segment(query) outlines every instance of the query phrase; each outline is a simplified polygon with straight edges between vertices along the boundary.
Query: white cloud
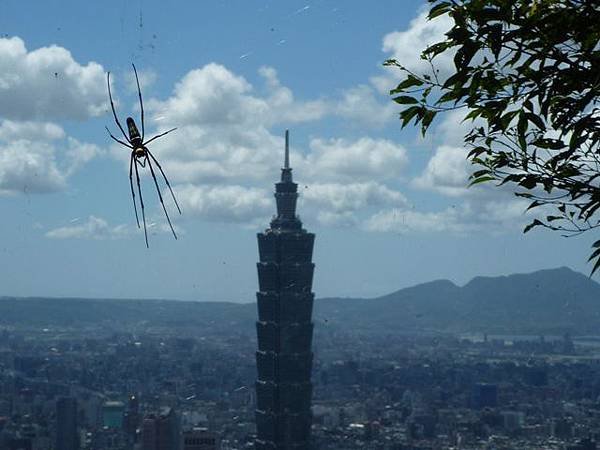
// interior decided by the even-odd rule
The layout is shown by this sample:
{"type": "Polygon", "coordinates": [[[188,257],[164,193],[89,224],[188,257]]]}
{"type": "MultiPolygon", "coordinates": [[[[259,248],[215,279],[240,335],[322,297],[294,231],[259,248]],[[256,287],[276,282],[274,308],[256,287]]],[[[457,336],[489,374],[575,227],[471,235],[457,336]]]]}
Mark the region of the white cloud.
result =
{"type": "Polygon", "coordinates": [[[389,99],[386,92],[383,104],[376,100],[376,93],[369,85],[360,85],[343,91],[342,98],[335,106],[335,114],[348,119],[373,127],[378,128],[382,127],[395,117],[396,107],[389,99]]]}
{"type": "Polygon", "coordinates": [[[65,138],[65,132],[61,127],[53,123],[45,122],[21,121],[3,120],[0,124],[0,141],[9,142],[13,140],[24,139],[32,141],[51,141],[65,138]]]}
{"type": "Polygon", "coordinates": [[[406,198],[399,192],[374,182],[340,184],[339,183],[311,184],[302,193],[303,200],[307,206],[312,207],[316,206],[321,209],[331,212],[339,213],[346,212],[355,212],[368,207],[386,205],[403,206],[407,204],[406,198]]]}
{"type": "Polygon", "coordinates": [[[103,113],[106,107],[105,75],[102,66],[94,62],[83,65],[75,61],[68,50],[55,45],[28,51],[22,39],[14,37],[12,38],[0,38],[0,116],[8,119],[33,120],[83,119],[103,113]]]}
{"type": "Polygon", "coordinates": [[[63,173],[58,169],[55,157],[55,150],[53,146],[45,143],[22,140],[16,140],[6,144],[0,144],[0,194],[7,194],[20,192],[27,193],[43,193],[59,191],[66,187],[66,179],[63,173]]]}
{"type": "Polygon", "coordinates": [[[234,74],[221,65],[215,63],[211,63],[201,68],[190,71],[175,86],[174,95],[164,102],[153,102],[152,105],[157,114],[164,117],[167,123],[182,126],[191,124],[220,125],[259,124],[262,116],[268,113],[265,101],[249,94],[253,87],[242,77],[234,74]]]}
{"type": "MultiPolygon", "coordinates": [[[[452,25],[452,19],[447,15],[440,16],[432,20],[428,20],[428,10],[423,10],[420,14],[411,21],[407,30],[403,31],[395,31],[388,34],[384,37],[382,50],[396,60],[402,65],[412,71],[421,72],[428,71],[430,67],[428,62],[420,57],[422,51],[432,44],[445,40],[445,33],[451,29],[452,25]]],[[[436,65],[439,64],[444,68],[449,68],[453,67],[453,56],[447,53],[436,57],[436,65]]]]}
{"type": "Polygon", "coordinates": [[[106,220],[95,216],[91,215],[84,223],[60,227],[49,231],[45,234],[47,238],[56,239],[117,239],[126,237],[131,234],[132,230],[130,226],[124,225],[110,226],[106,220]]]}
{"type": "Polygon", "coordinates": [[[470,163],[466,158],[467,152],[464,148],[445,146],[441,146],[436,149],[434,154],[428,162],[422,174],[413,180],[413,185],[419,188],[424,189],[433,190],[449,196],[463,196],[468,193],[468,189],[470,170],[470,163]]]}
{"type": "MultiPolygon", "coordinates": [[[[141,69],[136,67],[138,75],[139,82],[142,95],[146,89],[154,84],[158,76],[156,72],[150,69],[141,69]]],[[[132,69],[128,71],[125,76],[126,84],[127,91],[136,95],[138,94],[138,89],[136,81],[135,74],[132,67],[129,68],[132,69]]]]}
{"type": "Polygon", "coordinates": [[[63,169],[66,176],[71,176],[77,171],[94,158],[104,153],[99,147],[94,144],[81,142],[74,138],[68,136],[67,143],[63,152],[65,161],[63,164],[64,169],[63,169]]]}
{"type": "Polygon", "coordinates": [[[267,123],[295,123],[319,120],[327,114],[331,108],[328,101],[323,99],[308,101],[299,101],[295,99],[291,89],[281,85],[275,69],[271,67],[264,66],[259,69],[259,73],[265,81],[268,89],[268,96],[265,100],[267,109],[269,115],[267,123]]]}
{"type": "Polygon", "coordinates": [[[310,184],[301,192],[301,208],[304,214],[315,214],[319,222],[325,225],[351,226],[359,223],[362,212],[371,208],[385,206],[399,207],[407,204],[406,198],[399,192],[377,183],[372,182],[343,184],[339,183],[310,184]]]}
{"type": "Polygon", "coordinates": [[[272,194],[265,190],[234,185],[208,186],[183,185],[177,187],[176,194],[184,213],[198,216],[210,221],[250,224],[257,219],[264,221],[273,211],[274,205],[272,194]]]}
{"type": "MultiPolygon", "coordinates": [[[[445,33],[452,28],[452,20],[446,15],[440,16],[431,21],[427,20],[428,11],[424,9],[410,23],[408,29],[401,31],[394,31],[384,36],[382,48],[383,52],[411,71],[418,74],[431,73],[431,67],[426,60],[421,59],[421,53],[430,45],[445,40],[445,33]]],[[[397,68],[391,67],[385,69],[385,73],[371,77],[371,83],[383,94],[387,94],[405,74],[397,68]]],[[[438,76],[444,79],[454,66],[453,61],[454,53],[452,49],[437,56],[434,61],[435,67],[439,71],[438,76]]]]}
{"type": "MultiPolygon", "coordinates": [[[[273,182],[281,167],[283,148],[283,133],[275,136],[270,130],[276,123],[317,120],[327,114],[352,116],[351,107],[358,107],[361,99],[375,109],[374,103],[368,100],[369,95],[374,93],[370,88],[362,87],[345,97],[339,105],[328,100],[300,101],[295,99],[290,89],[281,85],[273,68],[263,67],[258,71],[266,83],[266,94],[260,96],[248,82],[220,65],[213,63],[187,73],[177,84],[171,97],[163,101],[151,99],[147,102],[149,110],[162,129],[178,125],[178,130],[168,136],[153,143],[151,149],[161,163],[172,182],[187,185],[182,189],[194,199],[189,207],[206,217],[239,222],[255,215],[256,211],[246,213],[244,207],[237,208],[239,212],[233,215],[227,199],[220,203],[211,201],[216,194],[223,195],[248,187],[242,199],[273,182]]],[[[301,151],[292,143],[292,166],[298,170],[304,180],[363,182],[397,177],[408,161],[403,147],[382,139],[362,138],[354,141],[339,139],[326,140],[312,139],[308,153],[301,151]]],[[[123,149],[115,147],[114,154],[125,161],[127,156],[123,149]]],[[[274,209],[270,201],[260,213],[263,217],[274,209]]],[[[381,125],[383,119],[371,120],[381,125]]]]}
{"type": "Polygon", "coordinates": [[[332,139],[328,140],[314,139],[310,142],[310,152],[303,161],[299,164],[303,174],[317,180],[345,180],[358,181],[381,180],[393,178],[397,179],[409,161],[406,152],[402,146],[387,140],[363,137],[355,141],[350,141],[343,139],[332,139]]]}
{"type": "Polygon", "coordinates": [[[412,210],[397,208],[387,210],[383,210],[375,214],[365,221],[363,225],[366,230],[377,232],[395,232],[399,233],[412,232],[432,232],[453,231],[458,232],[463,231],[457,214],[453,209],[437,212],[421,212],[412,210]]]}
{"type": "Polygon", "coordinates": [[[67,136],[62,128],[53,123],[19,122],[5,120],[0,122],[0,194],[25,193],[45,193],[59,191],[66,187],[68,178],[90,160],[101,152],[99,148],[92,144],[82,143],[75,139],[67,136]]]}
{"type": "Polygon", "coordinates": [[[368,218],[362,225],[367,231],[380,232],[415,233],[446,232],[457,234],[464,234],[474,232],[481,232],[494,234],[506,232],[508,230],[520,230],[530,221],[533,214],[525,211],[528,204],[526,200],[514,198],[490,199],[486,202],[469,200],[458,201],[453,205],[441,211],[417,211],[413,209],[397,208],[382,210],[368,218]]]}
{"type": "MultiPolygon", "coordinates": [[[[151,144],[151,150],[161,163],[172,182],[210,184],[229,182],[238,183],[259,180],[265,180],[276,172],[282,158],[283,139],[272,135],[264,128],[222,127],[218,126],[208,127],[190,125],[180,128],[163,139],[151,144]]],[[[121,147],[115,147],[114,153],[124,160],[129,154],[121,147]]]]}

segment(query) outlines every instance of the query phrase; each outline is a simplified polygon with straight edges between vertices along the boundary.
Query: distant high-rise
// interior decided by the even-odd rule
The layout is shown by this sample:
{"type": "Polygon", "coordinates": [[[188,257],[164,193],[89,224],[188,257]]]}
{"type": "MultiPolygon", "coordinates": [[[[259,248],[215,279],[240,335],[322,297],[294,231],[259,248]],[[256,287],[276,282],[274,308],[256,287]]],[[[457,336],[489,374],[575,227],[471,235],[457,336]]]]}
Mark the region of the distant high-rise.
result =
{"type": "Polygon", "coordinates": [[[183,450],[217,450],[219,447],[219,440],[216,434],[204,428],[196,428],[183,432],[183,450]]]}
{"type": "Polygon", "coordinates": [[[498,402],[498,388],[496,384],[484,383],[478,383],[474,385],[472,393],[472,407],[476,409],[482,409],[488,407],[496,407],[498,402]]]}
{"type": "Polygon", "coordinates": [[[57,400],[56,409],[56,448],[62,450],[75,450],[79,449],[79,438],[77,430],[77,403],[75,398],[69,397],[62,397],[57,400]]]}
{"type": "Polygon", "coordinates": [[[311,291],[314,267],[312,254],[315,235],[302,229],[302,223],[296,215],[297,185],[292,179],[292,170],[289,166],[289,136],[286,130],[285,158],[280,181],[276,185],[277,216],[271,221],[270,228],[258,235],[260,261],[258,265],[259,290],[257,294],[258,314],[257,328],[258,342],[257,360],[258,378],[256,383],[257,403],[256,415],[257,435],[255,446],[256,450],[309,450],[311,421],[311,400],[312,392],[311,375],[313,355],[311,350],[313,327],[311,320],[314,296],[311,291]]]}
{"type": "Polygon", "coordinates": [[[108,428],[119,429],[123,427],[123,422],[125,407],[124,403],[120,401],[108,401],[104,403],[102,410],[103,416],[103,425],[108,428]]]}
{"type": "Polygon", "coordinates": [[[178,415],[173,409],[168,407],[162,409],[159,415],[150,415],[144,418],[142,428],[142,450],[180,450],[180,424],[178,415]]]}

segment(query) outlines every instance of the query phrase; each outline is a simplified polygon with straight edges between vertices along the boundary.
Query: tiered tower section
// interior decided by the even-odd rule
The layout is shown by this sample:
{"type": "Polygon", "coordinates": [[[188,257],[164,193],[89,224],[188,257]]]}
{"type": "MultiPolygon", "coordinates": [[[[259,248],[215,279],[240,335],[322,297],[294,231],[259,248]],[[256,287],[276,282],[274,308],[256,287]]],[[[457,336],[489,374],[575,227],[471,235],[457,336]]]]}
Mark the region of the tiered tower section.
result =
{"type": "Polygon", "coordinates": [[[271,221],[270,228],[258,235],[260,261],[258,265],[259,290],[257,294],[258,314],[257,328],[258,350],[256,354],[258,377],[256,384],[257,402],[256,416],[257,436],[255,446],[256,450],[308,450],[310,441],[312,384],[311,377],[313,355],[311,349],[313,331],[312,314],[314,295],[311,291],[314,268],[312,254],[315,235],[302,229],[302,223],[296,215],[297,185],[292,179],[292,170],[289,166],[289,136],[286,130],[285,164],[281,174],[281,182],[276,183],[277,216],[271,221]]]}

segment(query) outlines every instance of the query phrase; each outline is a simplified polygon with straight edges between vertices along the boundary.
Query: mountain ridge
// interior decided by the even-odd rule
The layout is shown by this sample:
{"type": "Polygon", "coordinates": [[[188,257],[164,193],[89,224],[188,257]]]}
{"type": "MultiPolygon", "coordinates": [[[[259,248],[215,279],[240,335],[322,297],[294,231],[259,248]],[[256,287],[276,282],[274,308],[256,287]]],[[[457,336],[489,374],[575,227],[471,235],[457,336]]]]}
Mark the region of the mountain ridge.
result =
{"type": "MultiPolygon", "coordinates": [[[[435,280],[404,288],[385,295],[371,298],[333,297],[316,299],[314,307],[314,319],[317,329],[323,326],[331,330],[350,330],[361,333],[420,332],[443,332],[447,333],[484,332],[492,334],[557,334],[567,332],[574,334],[595,334],[600,328],[600,285],[590,278],[566,267],[546,269],[525,274],[514,274],[496,277],[475,277],[461,287],[448,280],[435,280]]],[[[81,326],[99,323],[114,327],[152,326],[201,328],[213,333],[242,332],[253,332],[256,313],[256,303],[166,300],[20,297],[0,296],[0,325],[24,323],[34,326],[81,326]]]]}

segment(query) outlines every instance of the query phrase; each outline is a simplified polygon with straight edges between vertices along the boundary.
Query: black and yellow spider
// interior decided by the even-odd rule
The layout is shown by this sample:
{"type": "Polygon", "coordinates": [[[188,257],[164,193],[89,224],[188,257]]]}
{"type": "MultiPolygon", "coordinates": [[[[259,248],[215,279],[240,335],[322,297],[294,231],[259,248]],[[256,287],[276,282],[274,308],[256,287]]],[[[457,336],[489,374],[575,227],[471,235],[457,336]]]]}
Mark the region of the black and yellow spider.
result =
{"type": "Polygon", "coordinates": [[[125,132],[117,117],[111,92],[110,81],[110,72],[107,73],[107,79],[108,91],[111,107],[115,121],[125,138],[126,142],[119,139],[114,136],[106,126],[106,128],[111,138],[120,144],[131,149],[129,172],[130,185],[137,225],[140,226],[133,182],[133,169],[135,168],[136,180],[143,220],[145,241],[148,248],[148,240],[143,199],[138,169],[138,165],[144,168],[148,165],[163,209],[174,237],[178,239],[165,206],[161,192],[156,177],[152,162],[158,167],[171,194],[175,204],[181,215],[181,211],[170,184],[159,162],[150,151],[147,146],[151,142],[175,130],[174,128],[153,137],[147,141],[144,141],[145,124],[144,123],[144,110],[140,86],[137,71],[134,64],[132,64],[134,70],[137,86],[141,112],[141,121],[142,133],[140,134],[135,122],[132,117],[127,117],[126,121],[128,128],[128,136],[125,132]]]}

